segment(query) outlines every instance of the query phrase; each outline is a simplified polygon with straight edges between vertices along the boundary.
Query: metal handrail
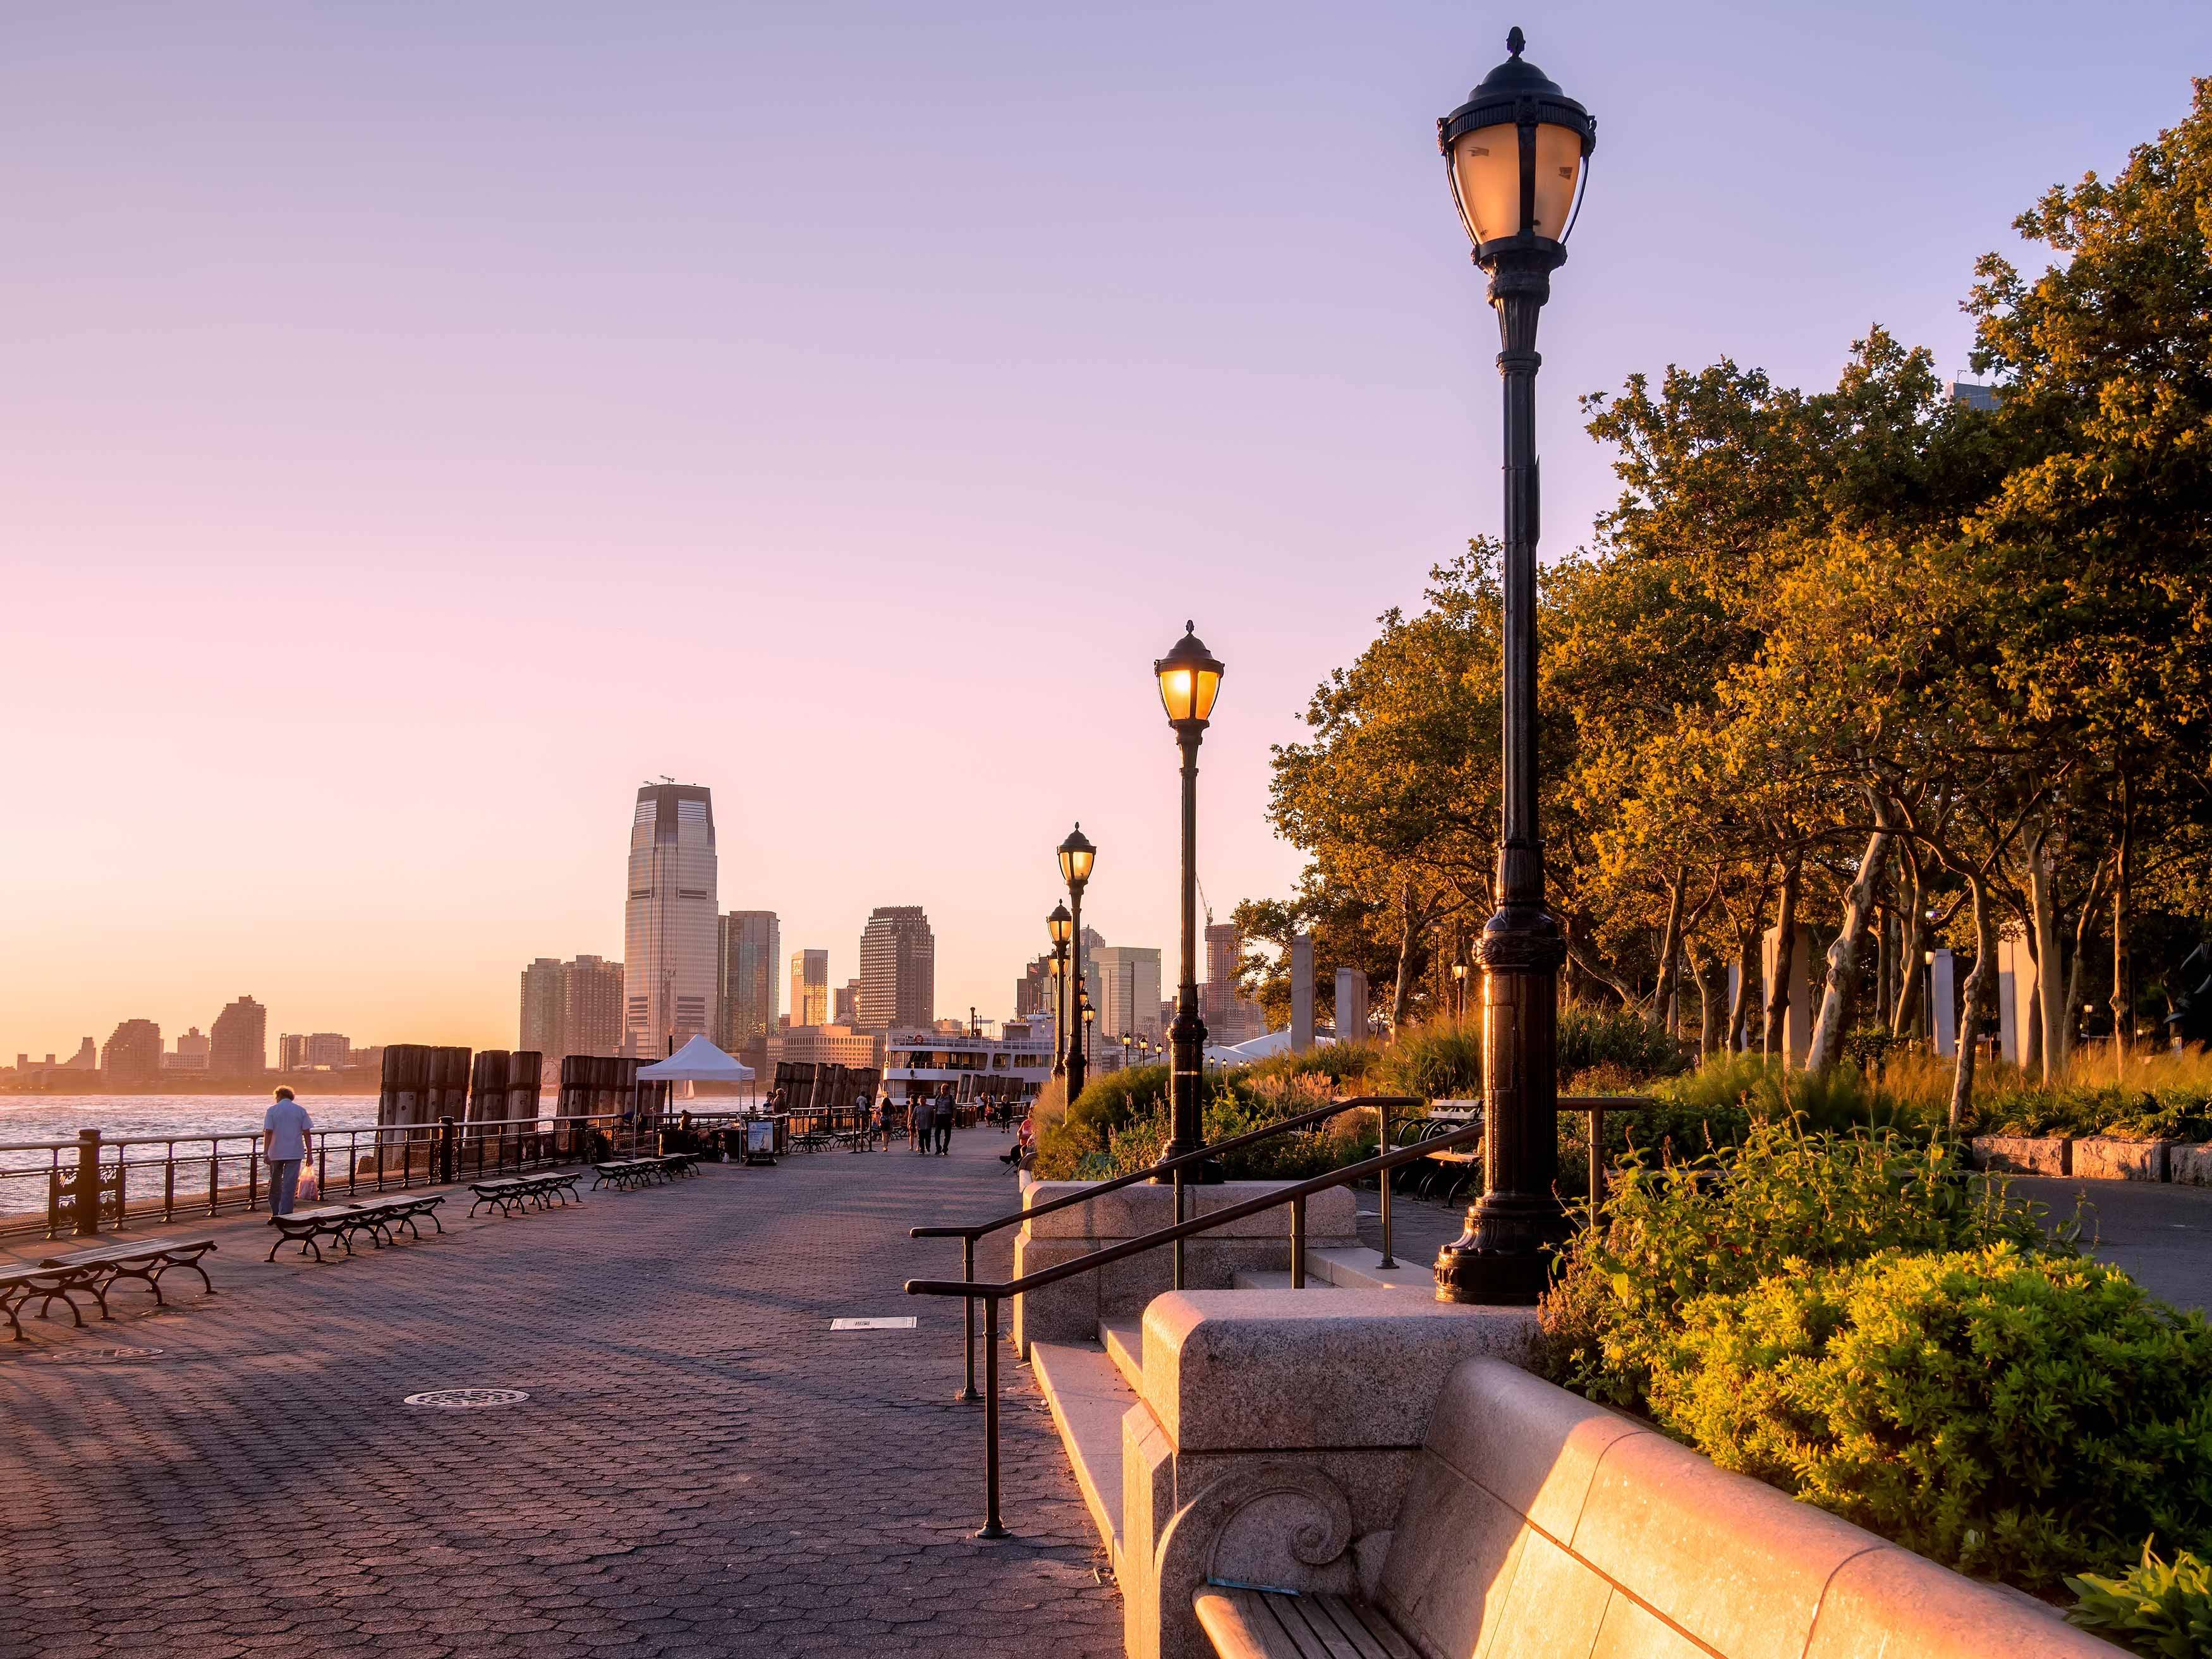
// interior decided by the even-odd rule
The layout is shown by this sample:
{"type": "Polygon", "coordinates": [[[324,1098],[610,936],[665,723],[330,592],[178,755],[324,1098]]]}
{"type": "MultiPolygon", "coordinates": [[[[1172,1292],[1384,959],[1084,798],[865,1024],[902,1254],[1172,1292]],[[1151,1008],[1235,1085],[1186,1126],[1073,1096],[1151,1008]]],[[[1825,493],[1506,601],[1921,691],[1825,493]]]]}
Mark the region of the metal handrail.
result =
{"type": "MultiPolygon", "coordinates": [[[[1459,1128],[1395,1149],[1386,1146],[1376,1156],[1193,1218],[1182,1218],[1146,1235],[1103,1248],[1066,1262],[1000,1283],[910,1279],[903,1286],[908,1295],[961,1296],[968,1310],[979,1296],[986,1304],[987,1361],[986,1424],[986,1522],[976,1536],[990,1539],[1007,1536],[999,1514],[998,1312],[1000,1301],[1085,1273],[1139,1254],[1277,1207],[1291,1206],[1293,1288],[1304,1288],[1304,1201],[1310,1196],[1375,1175],[1386,1187],[1389,1170],[1480,1138],[1487,1127],[1479,1120],[1459,1128]]],[[[1590,1163],[1594,1204],[1601,1182],[1598,1129],[1607,1111],[1641,1111],[1650,1103],[1638,1097],[1569,1097],[1557,1101],[1556,1110],[1587,1112],[1592,1123],[1590,1163]]]]}
{"type": "MultiPolygon", "coordinates": [[[[960,1237],[963,1282],[974,1280],[975,1240],[1000,1229],[1096,1199],[1103,1194],[1167,1175],[1172,1179],[1174,1218],[1182,1220],[1185,1203],[1184,1170],[1224,1153],[1284,1133],[1311,1125],[1349,1109],[1370,1106],[1378,1109],[1381,1145],[1387,1146],[1390,1132],[1390,1106],[1420,1104],[1417,1097],[1373,1096],[1346,1098],[1175,1157],[1122,1176],[1085,1185],[1082,1190],[1018,1210],[988,1223],[965,1226],[913,1227],[910,1237],[960,1237]]],[[[981,1398],[975,1385],[975,1336],[973,1297],[963,1302],[964,1345],[964,1382],[955,1400],[969,1404],[981,1398]]],[[[1390,1196],[1386,1178],[1381,1194],[1384,1266],[1392,1266],[1390,1196]]],[[[1185,1263],[1180,1243],[1176,1243],[1172,1266],[1173,1287],[1182,1289],[1185,1263]]]]}

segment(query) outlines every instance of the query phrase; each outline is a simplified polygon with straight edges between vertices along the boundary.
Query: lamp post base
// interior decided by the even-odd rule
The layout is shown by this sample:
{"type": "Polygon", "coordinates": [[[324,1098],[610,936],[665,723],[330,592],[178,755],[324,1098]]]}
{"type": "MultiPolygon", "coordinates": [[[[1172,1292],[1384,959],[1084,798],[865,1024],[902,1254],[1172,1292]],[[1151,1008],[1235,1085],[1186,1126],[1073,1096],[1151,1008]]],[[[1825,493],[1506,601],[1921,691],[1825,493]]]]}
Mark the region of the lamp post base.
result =
{"type": "Polygon", "coordinates": [[[1522,1194],[1487,1195],[1469,1210],[1462,1237],[1441,1247],[1434,1267],[1437,1301],[1479,1305],[1534,1305],[1549,1286],[1553,1258],[1570,1236],[1571,1224],[1557,1200],[1522,1194]]]}

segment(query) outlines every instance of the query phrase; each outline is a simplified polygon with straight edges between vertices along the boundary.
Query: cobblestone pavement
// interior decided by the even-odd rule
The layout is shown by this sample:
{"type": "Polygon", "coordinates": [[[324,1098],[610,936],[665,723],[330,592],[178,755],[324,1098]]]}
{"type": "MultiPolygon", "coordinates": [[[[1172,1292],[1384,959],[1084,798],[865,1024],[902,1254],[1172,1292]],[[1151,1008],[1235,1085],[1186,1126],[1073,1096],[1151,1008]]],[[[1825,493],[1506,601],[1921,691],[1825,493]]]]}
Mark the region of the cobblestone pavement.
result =
{"type": "MultiPolygon", "coordinates": [[[[895,1152],[793,1156],[773,1170],[710,1166],[696,1179],[633,1194],[592,1194],[583,1208],[449,1224],[447,1235],[332,1262],[259,1264],[268,1237],[257,1218],[216,1223],[216,1298],[168,1285],[175,1306],[163,1314],[125,1286],[114,1323],[31,1322],[37,1343],[0,1346],[0,1659],[131,1654],[462,1656],[913,1654],[1103,1656],[1120,1653],[1120,1602],[1030,1373],[1003,1355],[1006,1542],[981,1543],[982,1412],[952,1400],[962,1382],[959,1304],[902,1295],[907,1276],[957,1277],[957,1243],[906,1238],[908,1224],[987,1218],[1016,1201],[996,1133],[972,1131],[943,1160],[895,1152]],[[526,1389],[527,1402],[466,1412],[404,1407],[403,1396],[444,1386],[526,1389]],[[912,1315],[917,1331],[832,1334],[833,1316],[912,1315]],[[125,1364],[56,1363],[119,1345],[162,1352],[125,1364]]],[[[978,1268],[1006,1269],[1005,1242],[978,1268]]]]}

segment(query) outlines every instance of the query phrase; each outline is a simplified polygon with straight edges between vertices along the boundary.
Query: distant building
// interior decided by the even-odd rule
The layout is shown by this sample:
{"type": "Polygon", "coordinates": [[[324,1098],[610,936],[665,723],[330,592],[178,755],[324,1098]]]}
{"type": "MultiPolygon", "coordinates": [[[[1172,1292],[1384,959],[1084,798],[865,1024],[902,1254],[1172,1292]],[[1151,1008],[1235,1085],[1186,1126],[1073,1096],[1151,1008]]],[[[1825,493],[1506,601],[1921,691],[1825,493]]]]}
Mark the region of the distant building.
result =
{"type": "Polygon", "coordinates": [[[1207,1028],[1207,1041],[1212,1046],[1227,1047],[1266,1035],[1265,1012],[1258,1003],[1241,997],[1238,978],[1243,948],[1243,936],[1233,923],[1210,924],[1205,930],[1206,977],[1200,988],[1200,1013],[1207,1028]]]}
{"type": "Polygon", "coordinates": [[[737,910],[722,916],[717,931],[718,986],[720,1029],[715,1039],[718,1045],[734,1056],[742,1047],[775,1030],[780,1007],[781,933],[776,913],[761,910],[737,910]]]}
{"type": "Polygon", "coordinates": [[[1993,386],[1972,383],[1960,380],[1954,380],[1951,386],[1951,397],[1954,403],[1969,409],[1985,412],[1996,410],[2001,405],[2002,395],[1998,388],[1993,386]]]}
{"type": "Polygon", "coordinates": [[[163,1047],[159,1024],[147,1018],[131,1018],[119,1023],[100,1052],[100,1069],[106,1081],[116,1084],[149,1082],[157,1079],[161,1066],[163,1047]]]}
{"type": "Polygon", "coordinates": [[[830,1024],[793,1028],[782,1037],[778,1058],[784,1060],[834,1064],[864,1067],[880,1066],[883,1039],[879,1035],[830,1024]]]}
{"type": "Polygon", "coordinates": [[[266,1009],[250,996],[242,996],[220,1011],[209,1032],[209,1071],[213,1074],[227,1076],[255,1076],[267,1070],[266,1009]]]}
{"type": "Polygon", "coordinates": [[[790,989],[791,1022],[793,1028],[830,1024],[829,951],[825,949],[801,949],[790,957],[790,989]]]}
{"type": "Polygon", "coordinates": [[[627,1053],[657,1059],[694,1036],[708,1033],[717,996],[718,868],[710,791],[702,786],[646,785],[638,790],[631,828],[625,908],[624,1042],[627,1053]]]}
{"type": "MultiPolygon", "coordinates": [[[[70,1060],[62,1063],[61,1069],[88,1071],[99,1069],[99,1061],[93,1038],[88,1035],[81,1039],[80,1048],[70,1060]]],[[[46,1057],[50,1066],[53,1062],[53,1056],[50,1054],[46,1057]]]]}
{"type": "Polygon", "coordinates": [[[176,1040],[174,1052],[162,1055],[161,1066],[166,1071],[204,1073],[209,1068],[210,1041],[195,1026],[176,1040]]]}
{"type": "Polygon", "coordinates": [[[552,1064],[569,1054],[610,1056],[623,1053],[625,980],[623,964],[581,953],[570,962],[539,957],[521,971],[519,1049],[538,1052],[552,1064]]]}
{"type": "Polygon", "coordinates": [[[860,981],[855,978],[832,991],[832,1024],[854,1026],[857,1022],[857,1011],[860,981]]]}
{"type": "Polygon", "coordinates": [[[1014,1017],[1019,1020],[1040,1014],[1049,1018],[1054,1012],[1051,969],[1052,956],[1048,951],[1025,965],[1022,977],[1016,981],[1014,1017]]]}
{"type": "Polygon", "coordinates": [[[352,1051],[349,1038],[337,1033],[282,1034],[278,1040],[278,1070],[288,1073],[313,1070],[336,1070],[349,1065],[352,1051]]]}
{"type": "Polygon", "coordinates": [[[925,914],[921,906],[890,906],[875,908],[860,939],[860,986],[857,1010],[861,1027],[884,1032],[895,1026],[927,1028],[934,1020],[934,938],[925,914]]]}
{"type": "Polygon", "coordinates": [[[1159,1037],[1164,1030],[1161,1022],[1161,951],[1156,947],[1109,946],[1101,948],[1091,957],[1098,981],[1097,1034],[1102,1046],[1117,1042],[1121,1036],[1159,1037]]]}

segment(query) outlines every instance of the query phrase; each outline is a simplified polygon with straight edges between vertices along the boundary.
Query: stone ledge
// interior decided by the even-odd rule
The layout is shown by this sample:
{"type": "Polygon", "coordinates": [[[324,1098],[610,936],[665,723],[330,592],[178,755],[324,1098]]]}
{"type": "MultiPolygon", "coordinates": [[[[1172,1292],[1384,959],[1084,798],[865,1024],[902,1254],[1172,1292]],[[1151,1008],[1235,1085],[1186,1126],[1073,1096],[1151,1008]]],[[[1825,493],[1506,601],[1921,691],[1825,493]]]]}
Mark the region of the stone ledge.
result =
{"type": "Polygon", "coordinates": [[[1204,1291],[1170,1292],[1152,1301],[1144,1316],[1145,1401],[1178,1451],[1417,1447],[1425,1436],[1431,1409],[1451,1370],[1463,1360],[1485,1356],[1519,1364],[1531,1347],[1536,1328],[1534,1310],[1464,1307],[1409,1297],[1401,1291],[1337,1290],[1324,1296],[1308,1291],[1204,1291]]]}
{"type": "MultiPolygon", "coordinates": [[[[1020,1232],[1028,1238],[1071,1238],[1107,1243],[1134,1237],[1173,1224],[1173,1192],[1170,1187],[1139,1183],[1101,1194],[1087,1202],[1024,1221],[1020,1232]]],[[[1356,1200],[1348,1186],[1316,1193],[1307,1202],[1307,1234],[1310,1241],[1356,1241],[1356,1200]]],[[[1231,1182],[1186,1188],[1186,1218],[1203,1216],[1295,1184],[1288,1182],[1231,1182]]],[[[1289,1207],[1285,1206],[1244,1218],[1201,1236],[1216,1238],[1286,1238],[1290,1224],[1289,1207]]],[[[1023,1194],[1024,1208],[1029,1209],[1099,1184],[1087,1182],[1044,1181],[1032,1182],[1023,1194]]]]}

